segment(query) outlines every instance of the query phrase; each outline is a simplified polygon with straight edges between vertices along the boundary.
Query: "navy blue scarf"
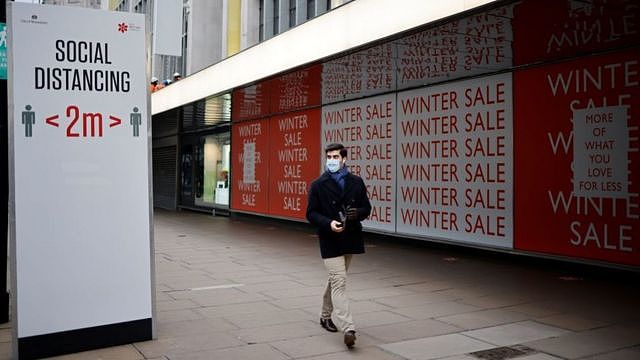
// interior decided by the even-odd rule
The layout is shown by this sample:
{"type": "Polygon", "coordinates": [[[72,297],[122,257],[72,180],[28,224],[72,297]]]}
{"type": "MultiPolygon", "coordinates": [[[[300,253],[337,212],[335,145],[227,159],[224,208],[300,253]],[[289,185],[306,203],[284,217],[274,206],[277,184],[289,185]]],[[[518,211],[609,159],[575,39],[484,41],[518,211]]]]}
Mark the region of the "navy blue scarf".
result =
{"type": "Polygon", "coordinates": [[[344,166],[334,173],[329,172],[329,174],[334,181],[339,185],[342,190],[344,190],[345,186],[345,178],[349,171],[348,170],[346,166],[344,166]]]}

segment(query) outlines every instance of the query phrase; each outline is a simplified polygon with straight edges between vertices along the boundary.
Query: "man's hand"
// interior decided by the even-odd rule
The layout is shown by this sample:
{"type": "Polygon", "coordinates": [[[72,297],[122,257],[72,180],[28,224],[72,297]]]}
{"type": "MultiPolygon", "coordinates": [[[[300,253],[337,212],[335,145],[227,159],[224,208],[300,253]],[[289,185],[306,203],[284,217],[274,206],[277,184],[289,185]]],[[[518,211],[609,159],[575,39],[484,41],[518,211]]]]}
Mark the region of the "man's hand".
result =
{"type": "Polygon", "coordinates": [[[358,215],[357,208],[353,207],[350,207],[346,209],[347,220],[358,220],[358,215]]]}
{"type": "Polygon", "coordinates": [[[330,224],[331,230],[338,233],[344,231],[344,224],[341,223],[335,220],[332,220],[330,224]]]}

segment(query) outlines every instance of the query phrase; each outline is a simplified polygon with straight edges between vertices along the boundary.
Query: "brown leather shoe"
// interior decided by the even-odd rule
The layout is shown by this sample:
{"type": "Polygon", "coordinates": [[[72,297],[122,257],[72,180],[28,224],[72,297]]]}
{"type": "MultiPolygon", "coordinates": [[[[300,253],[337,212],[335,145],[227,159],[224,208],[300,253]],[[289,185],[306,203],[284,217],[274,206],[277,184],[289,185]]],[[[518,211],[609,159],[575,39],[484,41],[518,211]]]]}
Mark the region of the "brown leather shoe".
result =
{"type": "Polygon", "coordinates": [[[344,341],[345,345],[349,348],[352,348],[355,344],[356,337],[355,332],[356,331],[350,330],[344,333],[344,341]]]}
{"type": "Polygon", "coordinates": [[[325,329],[330,332],[337,332],[338,330],[337,328],[330,318],[327,319],[321,318],[320,321],[321,326],[325,329]]]}

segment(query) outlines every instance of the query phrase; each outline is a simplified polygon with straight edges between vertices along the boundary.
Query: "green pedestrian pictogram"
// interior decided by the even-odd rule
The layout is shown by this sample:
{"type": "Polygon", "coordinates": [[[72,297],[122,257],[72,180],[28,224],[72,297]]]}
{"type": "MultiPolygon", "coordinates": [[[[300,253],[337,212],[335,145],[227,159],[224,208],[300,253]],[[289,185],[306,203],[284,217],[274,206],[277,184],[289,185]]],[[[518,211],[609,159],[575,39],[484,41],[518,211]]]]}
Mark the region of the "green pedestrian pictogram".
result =
{"type": "Polygon", "coordinates": [[[32,130],[33,126],[35,123],[35,112],[30,110],[32,109],[31,105],[26,105],[24,110],[27,110],[22,112],[22,122],[25,126],[25,137],[32,137],[32,130]]]}
{"type": "Polygon", "coordinates": [[[0,79],[7,79],[7,47],[6,49],[7,32],[6,23],[0,23],[0,79]]]}
{"type": "Polygon", "coordinates": [[[142,123],[142,117],[140,113],[138,111],[140,110],[136,107],[133,108],[133,113],[130,114],[130,122],[133,127],[133,136],[138,138],[139,134],[139,128],[142,123]]]}

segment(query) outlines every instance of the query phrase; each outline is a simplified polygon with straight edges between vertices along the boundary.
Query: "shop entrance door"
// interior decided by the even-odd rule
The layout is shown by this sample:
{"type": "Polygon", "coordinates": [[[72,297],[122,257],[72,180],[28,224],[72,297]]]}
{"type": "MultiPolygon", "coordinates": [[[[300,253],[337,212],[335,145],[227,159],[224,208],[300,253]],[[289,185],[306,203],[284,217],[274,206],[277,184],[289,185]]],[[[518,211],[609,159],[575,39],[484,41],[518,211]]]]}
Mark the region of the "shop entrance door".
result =
{"type": "Polygon", "coordinates": [[[196,184],[195,175],[195,159],[197,146],[191,142],[184,141],[181,147],[180,170],[180,206],[185,207],[193,207],[194,204],[196,184]]]}

